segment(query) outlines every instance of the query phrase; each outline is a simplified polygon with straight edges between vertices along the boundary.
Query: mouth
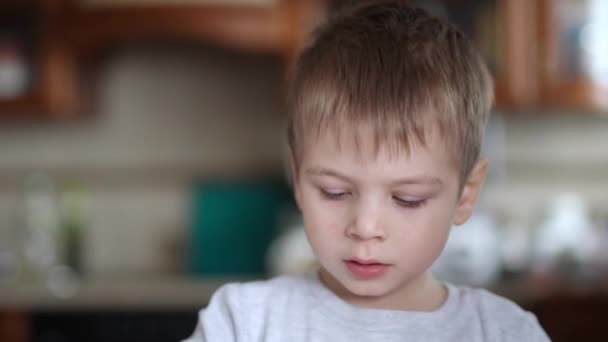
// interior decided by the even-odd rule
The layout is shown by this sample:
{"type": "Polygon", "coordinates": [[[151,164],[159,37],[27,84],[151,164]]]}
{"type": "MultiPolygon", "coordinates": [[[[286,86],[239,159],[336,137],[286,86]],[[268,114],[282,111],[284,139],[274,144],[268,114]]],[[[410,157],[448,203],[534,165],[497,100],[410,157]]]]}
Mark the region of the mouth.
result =
{"type": "Polygon", "coordinates": [[[387,264],[374,260],[369,260],[349,259],[344,261],[347,267],[352,274],[356,277],[360,279],[371,279],[379,277],[383,275],[388,269],[392,265],[387,264]]]}

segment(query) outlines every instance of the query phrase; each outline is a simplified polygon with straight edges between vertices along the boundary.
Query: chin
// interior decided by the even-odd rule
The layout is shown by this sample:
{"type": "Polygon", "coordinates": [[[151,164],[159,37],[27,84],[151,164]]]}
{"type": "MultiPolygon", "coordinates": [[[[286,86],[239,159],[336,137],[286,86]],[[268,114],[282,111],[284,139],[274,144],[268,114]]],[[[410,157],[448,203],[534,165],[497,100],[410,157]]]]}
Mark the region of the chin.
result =
{"type": "Polygon", "coordinates": [[[387,279],[365,280],[354,279],[350,278],[343,282],[342,281],[342,285],[350,292],[354,295],[364,297],[377,297],[382,296],[390,292],[389,287],[388,289],[387,279]]]}

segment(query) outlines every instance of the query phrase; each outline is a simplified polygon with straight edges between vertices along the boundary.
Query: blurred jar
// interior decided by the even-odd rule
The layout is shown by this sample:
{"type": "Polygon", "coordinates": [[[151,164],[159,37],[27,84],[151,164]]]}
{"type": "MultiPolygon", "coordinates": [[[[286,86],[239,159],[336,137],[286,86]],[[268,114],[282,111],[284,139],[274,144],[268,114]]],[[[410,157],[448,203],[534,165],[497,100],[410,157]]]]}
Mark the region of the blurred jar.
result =
{"type": "Polygon", "coordinates": [[[6,241],[10,240],[4,237],[5,236],[0,236],[0,285],[7,283],[11,283],[17,280],[19,273],[20,268],[19,265],[18,252],[9,247],[6,241]]]}
{"type": "Polygon", "coordinates": [[[433,273],[438,279],[459,285],[490,286],[497,280],[501,270],[502,259],[500,245],[500,234],[494,217],[487,213],[476,213],[463,225],[453,227],[445,247],[440,256],[432,266],[433,273]]]}
{"type": "Polygon", "coordinates": [[[587,205],[580,195],[573,193],[564,193],[555,197],[550,203],[544,220],[539,227],[536,237],[534,252],[533,272],[550,273],[562,278],[566,277],[573,281],[579,276],[583,265],[588,264],[591,260],[593,253],[594,230],[587,205]]]}
{"type": "Polygon", "coordinates": [[[501,245],[504,271],[511,275],[523,275],[529,269],[532,258],[532,235],[529,228],[520,221],[514,220],[504,226],[502,236],[502,243],[501,245]]]}
{"type": "Polygon", "coordinates": [[[303,274],[315,271],[320,266],[306,236],[304,225],[301,223],[284,228],[282,233],[274,240],[270,246],[266,256],[267,269],[270,275],[274,276],[288,274],[303,274]]]}

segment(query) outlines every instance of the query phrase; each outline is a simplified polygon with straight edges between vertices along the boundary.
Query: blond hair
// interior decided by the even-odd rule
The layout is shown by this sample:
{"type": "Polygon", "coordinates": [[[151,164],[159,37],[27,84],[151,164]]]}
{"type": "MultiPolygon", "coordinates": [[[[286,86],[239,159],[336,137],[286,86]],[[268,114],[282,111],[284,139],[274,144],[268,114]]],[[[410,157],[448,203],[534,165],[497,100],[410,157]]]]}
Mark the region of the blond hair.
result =
{"type": "MultiPolygon", "coordinates": [[[[437,128],[459,167],[462,182],[478,160],[483,132],[493,101],[493,83],[489,72],[479,53],[461,30],[404,1],[394,0],[370,2],[344,10],[328,19],[316,32],[311,44],[302,51],[295,65],[291,78],[288,106],[288,142],[297,162],[302,152],[304,137],[331,129],[338,139],[340,133],[357,133],[362,129],[370,129],[374,136],[373,146],[377,150],[382,144],[394,151],[404,149],[409,152],[414,143],[425,144],[425,137],[431,129],[437,128]]],[[[362,144],[355,138],[357,146],[362,144]]]]}

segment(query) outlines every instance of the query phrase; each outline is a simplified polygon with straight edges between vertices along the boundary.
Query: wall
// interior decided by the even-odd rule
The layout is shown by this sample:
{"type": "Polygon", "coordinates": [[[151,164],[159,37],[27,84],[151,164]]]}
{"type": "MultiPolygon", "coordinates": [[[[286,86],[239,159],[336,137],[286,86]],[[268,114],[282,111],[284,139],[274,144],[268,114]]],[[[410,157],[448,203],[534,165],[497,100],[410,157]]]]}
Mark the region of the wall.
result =
{"type": "Polygon", "coordinates": [[[282,140],[281,83],[284,71],[278,60],[268,57],[243,56],[211,49],[174,46],[168,47],[141,46],[120,52],[104,64],[97,81],[98,110],[72,122],[3,123],[0,127],[0,232],[11,241],[16,241],[21,233],[22,185],[27,174],[36,171],[49,172],[60,184],[71,178],[81,179],[89,188],[90,225],[87,235],[87,264],[92,272],[156,272],[170,269],[167,256],[180,246],[174,241],[185,235],[188,193],[194,179],[229,174],[236,176],[280,170],[282,161],[282,140]]]}
{"type": "Polygon", "coordinates": [[[529,222],[541,216],[551,198],[562,192],[576,192],[581,194],[588,203],[596,219],[608,219],[608,117],[586,113],[530,113],[507,116],[504,125],[507,133],[505,139],[506,143],[504,176],[489,185],[485,192],[487,202],[506,211],[510,215],[525,222],[529,222]]]}

